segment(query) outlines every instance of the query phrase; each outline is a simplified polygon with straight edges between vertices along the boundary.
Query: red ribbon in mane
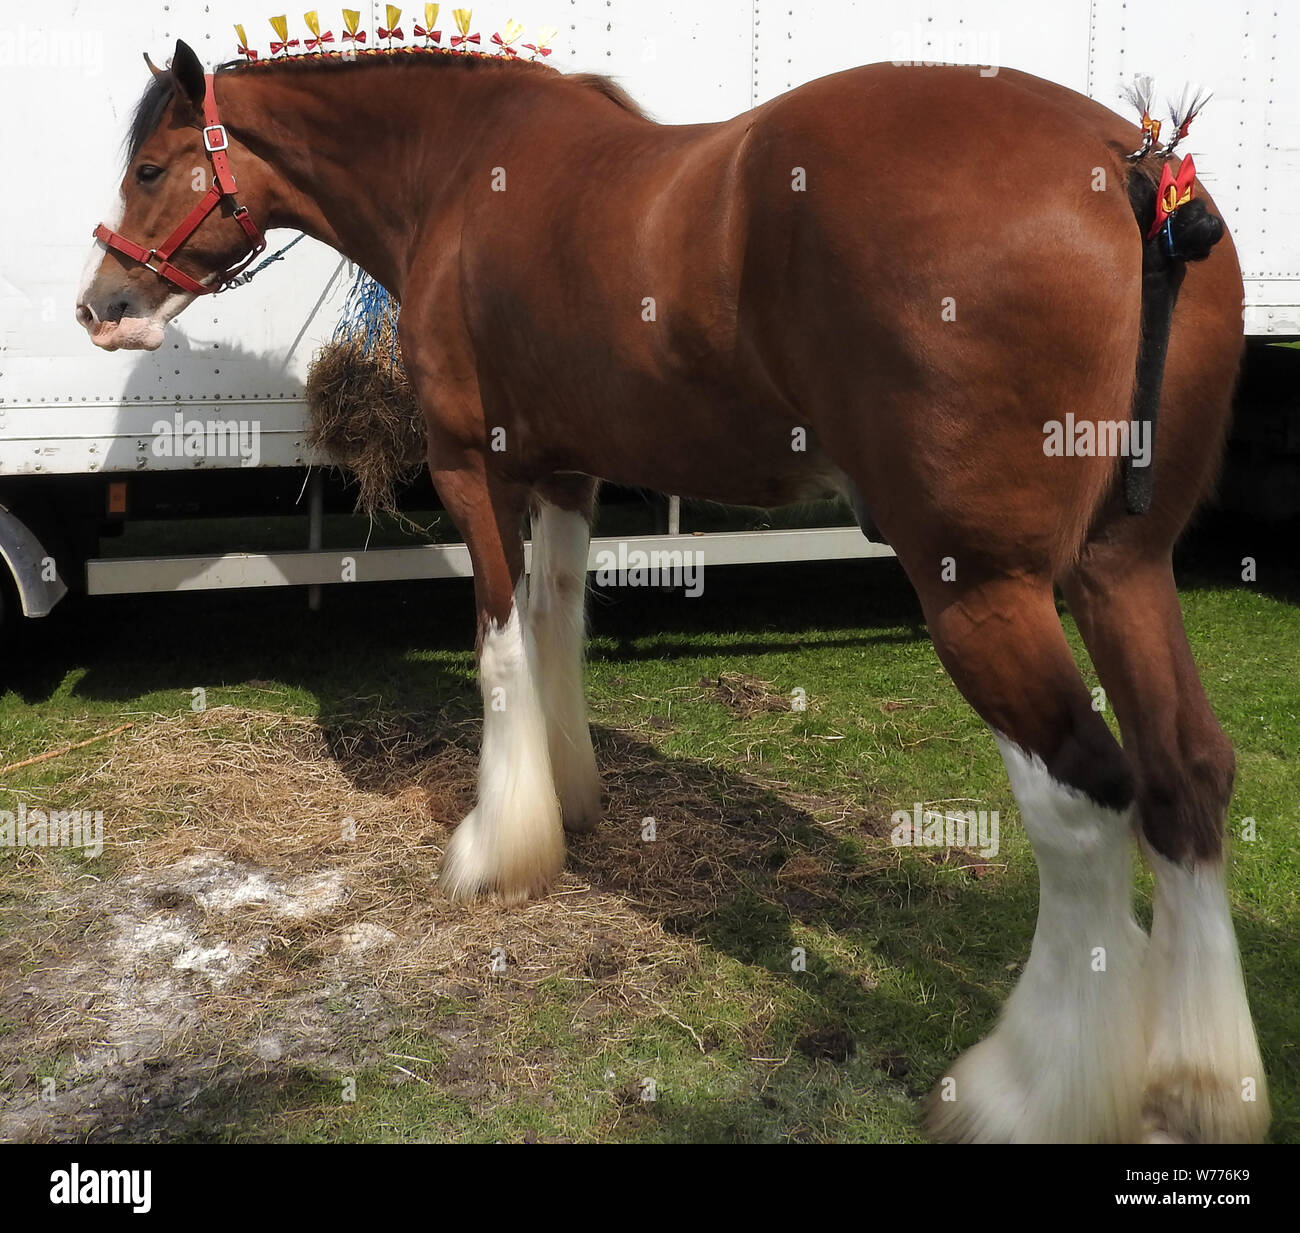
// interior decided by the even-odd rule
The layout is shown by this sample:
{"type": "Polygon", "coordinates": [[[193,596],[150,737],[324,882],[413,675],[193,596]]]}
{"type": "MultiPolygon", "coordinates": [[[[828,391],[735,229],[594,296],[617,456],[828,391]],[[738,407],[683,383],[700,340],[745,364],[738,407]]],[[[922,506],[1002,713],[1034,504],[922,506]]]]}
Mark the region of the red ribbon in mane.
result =
{"type": "Polygon", "coordinates": [[[430,39],[436,43],[440,43],[442,35],[440,30],[436,30],[430,31],[426,30],[418,24],[414,24],[413,33],[415,37],[424,37],[430,39]]]}
{"type": "Polygon", "coordinates": [[[258,61],[258,52],[242,45],[237,47],[237,51],[241,54],[245,55],[250,61],[258,61]]]}
{"type": "Polygon", "coordinates": [[[480,44],[481,41],[479,33],[464,36],[458,35],[453,35],[450,41],[453,47],[457,46],[462,43],[469,43],[480,44]]]}
{"type": "Polygon", "coordinates": [[[524,44],[523,47],[528,50],[531,50],[538,54],[542,55],[543,57],[551,55],[553,50],[551,47],[540,47],[530,44],[524,44]]]}
{"type": "Polygon", "coordinates": [[[350,40],[363,43],[367,40],[366,31],[361,30],[354,34],[344,31],[341,37],[344,42],[350,40]]]}
{"type": "Polygon", "coordinates": [[[299,40],[294,39],[287,42],[281,42],[271,41],[270,46],[271,54],[274,55],[289,48],[299,46],[299,40]]]}
{"type": "Polygon", "coordinates": [[[518,53],[512,46],[505,44],[499,32],[492,35],[492,42],[497,45],[503,48],[508,57],[517,57],[518,53]]]}
{"type": "Polygon", "coordinates": [[[328,31],[314,39],[308,38],[305,43],[305,49],[311,50],[325,43],[332,43],[334,40],[333,32],[328,31]]]}
{"type": "Polygon", "coordinates": [[[404,38],[403,33],[400,27],[388,30],[380,26],[377,31],[377,37],[382,39],[397,38],[404,38]]]}

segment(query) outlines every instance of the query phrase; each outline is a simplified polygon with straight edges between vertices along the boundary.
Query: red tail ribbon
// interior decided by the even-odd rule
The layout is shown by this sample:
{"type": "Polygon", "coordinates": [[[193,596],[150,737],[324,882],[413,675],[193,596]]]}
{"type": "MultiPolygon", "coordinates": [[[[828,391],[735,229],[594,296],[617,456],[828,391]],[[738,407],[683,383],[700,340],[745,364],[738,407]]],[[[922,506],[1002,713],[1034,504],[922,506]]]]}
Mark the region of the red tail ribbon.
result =
{"type": "Polygon", "coordinates": [[[1192,199],[1196,173],[1193,159],[1188,156],[1183,159],[1177,174],[1172,173],[1168,162],[1164,163],[1157,193],[1155,216],[1146,238],[1149,242],[1178,209],[1192,199]]]}

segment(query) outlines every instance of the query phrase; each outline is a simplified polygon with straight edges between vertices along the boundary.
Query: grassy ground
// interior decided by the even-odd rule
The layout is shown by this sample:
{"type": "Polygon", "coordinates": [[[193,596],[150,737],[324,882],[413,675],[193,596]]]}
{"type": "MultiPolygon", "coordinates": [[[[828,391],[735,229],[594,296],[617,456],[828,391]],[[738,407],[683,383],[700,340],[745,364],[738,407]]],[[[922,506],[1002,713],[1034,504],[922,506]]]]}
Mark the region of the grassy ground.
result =
{"type": "MultiPolygon", "coordinates": [[[[588,686],[610,801],[606,826],[571,844],[570,868],[554,900],[521,915],[440,905],[431,887],[438,851],[472,790],[475,694],[467,586],[331,588],[322,614],[307,614],[301,593],[174,596],[75,603],[32,631],[0,681],[0,767],[133,722],[123,734],[2,777],[0,807],[104,808],[107,845],[101,858],[0,850],[0,1129],[11,1137],[121,1139],[910,1141],[918,1138],[917,1103],[955,1053],[986,1034],[1028,951],[1037,899],[1033,866],[994,744],[941,670],[898,566],[884,562],[710,571],[703,597],[602,591],[594,597],[588,686]],[[995,859],[899,852],[887,843],[889,814],[917,803],[1000,811],[1002,850],[995,859]],[[250,869],[307,903],[310,879],[334,870],[338,886],[315,907],[247,920],[250,869]],[[334,842],[341,811],[391,821],[391,834],[361,855],[334,842]],[[159,919],[175,921],[183,942],[121,954],[126,919],[135,938],[159,919]],[[213,860],[245,889],[222,901],[186,860],[213,860]],[[206,959],[224,947],[241,959],[224,979],[206,959]],[[152,999],[184,1010],[177,1024],[144,1014],[152,999]],[[368,924],[380,949],[340,943],[368,924]],[[656,840],[641,841],[644,817],[656,818],[656,840]],[[803,689],[807,711],[787,705],[803,689]]],[[[1273,1089],[1275,1140],[1300,1141],[1300,955],[1296,943],[1300,848],[1300,586],[1285,538],[1221,523],[1196,539],[1182,558],[1185,616],[1208,693],[1239,754],[1231,828],[1253,817],[1258,838],[1235,844],[1231,890],[1251,998],[1273,1089]],[[1239,580],[1245,555],[1258,558],[1259,582],[1239,580]]]]}

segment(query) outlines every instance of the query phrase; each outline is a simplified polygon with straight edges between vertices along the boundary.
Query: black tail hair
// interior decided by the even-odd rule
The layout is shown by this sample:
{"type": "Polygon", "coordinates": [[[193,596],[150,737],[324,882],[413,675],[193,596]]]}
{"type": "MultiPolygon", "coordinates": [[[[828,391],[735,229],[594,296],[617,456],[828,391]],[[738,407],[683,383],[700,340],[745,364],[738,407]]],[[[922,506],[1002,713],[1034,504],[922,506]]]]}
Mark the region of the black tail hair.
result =
{"type": "MultiPolygon", "coordinates": [[[[1144,426],[1151,452],[1146,466],[1134,467],[1132,452],[1124,459],[1124,497],[1129,514],[1147,513],[1152,499],[1155,431],[1173,314],[1187,261],[1205,260],[1224,233],[1223,222],[1199,199],[1193,199],[1175,211],[1166,227],[1142,245],[1141,334],[1131,415],[1134,427],[1144,426]]],[[[1129,199],[1141,234],[1145,237],[1156,214],[1156,185],[1140,164],[1132,169],[1128,182],[1129,199]]]]}

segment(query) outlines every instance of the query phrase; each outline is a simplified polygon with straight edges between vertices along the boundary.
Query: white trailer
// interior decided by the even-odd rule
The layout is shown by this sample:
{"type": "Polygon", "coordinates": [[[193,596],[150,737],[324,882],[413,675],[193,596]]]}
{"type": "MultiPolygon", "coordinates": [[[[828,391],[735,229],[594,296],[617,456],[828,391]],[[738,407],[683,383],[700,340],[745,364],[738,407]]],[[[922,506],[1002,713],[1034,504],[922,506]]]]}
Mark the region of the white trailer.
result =
{"type": "MultiPolygon", "coordinates": [[[[39,6],[8,6],[0,25],[0,115],[4,115],[2,164],[19,185],[0,198],[0,552],[26,615],[44,615],[64,592],[50,555],[68,583],[94,594],[203,587],[317,584],[339,580],[338,553],[318,551],[320,499],[305,501],[304,551],[106,559],[92,530],[100,517],[121,519],[130,508],[130,489],[148,481],[210,494],[254,467],[281,476],[285,492],[300,492],[313,459],[305,448],[304,378],[312,353],[333,331],[350,272],[337,254],[309,239],[252,283],[190,306],[157,353],[93,351],[73,316],[73,296],[90,247],[90,233],[120,176],[120,139],[146,79],[141,51],[163,62],[180,36],[211,66],[234,57],[237,20],[264,50],[271,33],[262,9],[243,0],[88,6],[73,0],[50,0],[39,6]],[[258,456],[161,454],[159,425],[251,420],[260,428],[258,456]]],[[[946,62],[1020,68],[1065,84],[1123,112],[1119,87],[1139,72],[1152,73],[1168,95],[1195,81],[1215,91],[1189,142],[1201,175],[1231,226],[1245,273],[1244,331],[1255,341],[1300,337],[1300,6],[1183,0],[1178,6],[1125,4],[1117,0],[781,0],[500,0],[479,10],[476,26],[496,29],[513,16],[529,28],[559,25],[552,64],[615,75],[661,122],[725,119],[824,73],[872,61],[946,62]]],[[[691,538],[713,563],[887,554],[849,529],[691,538]]],[[[359,580],[463,574],[469,568],[463,546],[432,546],[355,553],[359,580]]],[[[1256,431],[1274,454],[1300,450],[1300,430],[1285,401],[1281,418],[1256,431]]],[[[355,2],[369,31],[382,21],[384,5],[355,2]]]]}

